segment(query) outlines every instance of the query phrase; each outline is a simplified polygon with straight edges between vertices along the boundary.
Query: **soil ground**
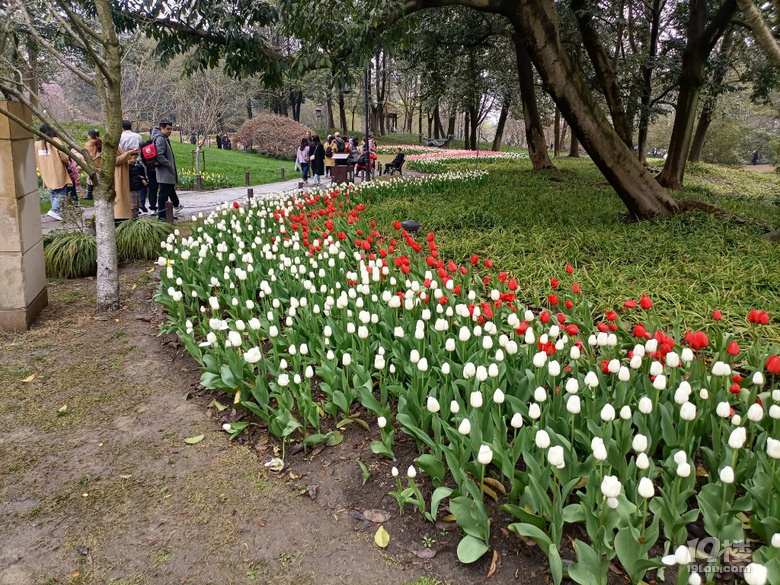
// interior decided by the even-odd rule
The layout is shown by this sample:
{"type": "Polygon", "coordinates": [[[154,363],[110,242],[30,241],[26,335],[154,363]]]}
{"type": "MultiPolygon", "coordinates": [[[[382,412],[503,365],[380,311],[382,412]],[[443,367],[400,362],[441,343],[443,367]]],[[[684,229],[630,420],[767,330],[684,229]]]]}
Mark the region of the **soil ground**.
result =
{"type": "MultiPolygon", "coordinates": [[[[395,486],[390,477],[391,462],[370,453],[371,432],[350,424],[341,445],[288,455],[289,467],[277,475],[263,467],[273,454],[274,442],[260,431],[232,442],[220,425],[243,415],[228,408],[219,413],[211,401],[230,401],[200,388],[198,367],[173,338],[158,335],[163,316],[151,299],[159,278],[151,264],[126,264],[121,269],[122,310],[107,317],[94,315],[95,289],[92,279],[48,283],[50,304],[27,334],[0,334],[0,579],[0,585],[264,583],[289,585],[482,583],[528,583],[549,583],[544,555],[505,529],[512,520],[496,511],[492,528],[494,553],[469,566],[458,564],[455,551],[461,534],[452,523],[428,524],[417,511],[408,507],[402,516],[389,493],[395,486]],[[379,525],[365,519],[367,509],[386,513],[390,544],[385,551],[375,546],[373,536],[379,525]],[[372,471],[364,486],[358,458],[372,471]],[[183,439],[204,435],[203,441],[190,445],[183,439]]],[[[404,471],[416,454],[410,442],[397,464],[404,471]]],[[[611,582],[625,582],[615,574],[611,582]]]]}

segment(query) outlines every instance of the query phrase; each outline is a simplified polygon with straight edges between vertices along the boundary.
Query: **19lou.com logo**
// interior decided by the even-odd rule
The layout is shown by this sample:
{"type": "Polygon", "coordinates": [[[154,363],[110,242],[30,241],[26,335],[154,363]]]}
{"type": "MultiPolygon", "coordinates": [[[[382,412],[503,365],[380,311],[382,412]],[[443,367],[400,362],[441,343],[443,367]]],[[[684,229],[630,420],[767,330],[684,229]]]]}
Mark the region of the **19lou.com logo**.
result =
{"type": "Polygon", "coordinates": [[[752,556],[751,543],[746,541],[732,541],[728,540],[720,541],[713,537],[688,540],[687,545],[690,551],[695,555],[689,570],[700,573],[743,573],[752,556]]]}

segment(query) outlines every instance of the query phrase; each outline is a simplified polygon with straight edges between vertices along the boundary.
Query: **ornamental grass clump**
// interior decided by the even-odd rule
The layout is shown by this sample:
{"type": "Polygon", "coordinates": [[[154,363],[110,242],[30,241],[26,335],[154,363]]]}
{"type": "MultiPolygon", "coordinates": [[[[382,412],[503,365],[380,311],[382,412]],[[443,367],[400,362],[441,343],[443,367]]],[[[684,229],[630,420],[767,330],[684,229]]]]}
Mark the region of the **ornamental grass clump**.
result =
{"type": "Polygon", "coordinates": [[[139,219],[120,223],[116,229],[116,238],[117,252],[121,258],[131,260],[155,260],[159,255],[160,245],[174,230],[173,225],[154,219],[139,219]]]}
{"type": "Polygon", "coordinates": [[[44,258],[47,277],[52,278],[81,278],[95,275],[97,270],[97,243],[94,235],[76,231],[54,231],[45,235],[43,240],[44,246],[44,258]]]}
{"type": "MultiPolygon", "coordinates": [[[[565,574],[581,585],[606,584],[611,563],[620,563],[633,583],[662,576],[666,566],[675,565],[679,583],[700,582],[699,570],[733,570],[722,550],[688,551],[691,524],[721,543],[750,542],[753,558],[748,583],[778,583],[780,572],[780,347],[762,331],[773,317],[758,308],[730,327],[715,310],[691,332],[663,325],[651,295],[625,299],[621,306],[593,315],[575,265],[560,266],[555,277],[529,289],[488,258],[474,254],[462,264],[443,257],[435,233],[412,239],[397,220],[391,233],[380,233],[363,212],[377,201],[391,196],[414,197],[434,184],[420,180],[386,182],[276,195],[241,206],[225,205],[195,226],[190,237],[167,236],[160,258],[161,286],[156,298],[168,312],[168,330],[175,332],[203,370],[201,384],[227,396],[259,417],[284,445],[293,441],[311,445],[333,438],[321,428],[325,416],[341,427],[352,421],[371,429],[373,452],[392,459],[397,431],[412,437],[419,449],[405,481],[392,493],[402,510],[410,504],[432,522],[447,508],[463,532],[457,551],[460,561],[472,563],[487,552],[497,519],[510,525],[508,529],[535,541],[548,557],[553,583],[560,584],[565,574]],[[583,537],[573,540],[574,561],[561,554],[566,526],[577,524],[583,537]],[[498,501],[504,516],[491,520],[485,497],[498,501]],[[751,341],[736,341],[733,329],[749,327],[751,341]],[[358,404],[368,413],[359,420],[354,413],[358,404]]],[[[485,173],[447,173],[436,178],[454,197],[473,191],[485,173]]]]}

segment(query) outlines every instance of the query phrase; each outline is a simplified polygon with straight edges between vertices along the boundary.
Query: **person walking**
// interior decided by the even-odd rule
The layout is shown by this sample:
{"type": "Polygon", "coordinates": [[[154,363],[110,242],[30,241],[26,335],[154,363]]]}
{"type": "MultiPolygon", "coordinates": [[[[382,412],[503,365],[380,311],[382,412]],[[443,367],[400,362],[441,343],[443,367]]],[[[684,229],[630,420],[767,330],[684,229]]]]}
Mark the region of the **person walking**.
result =
{"type": "Polygon", "coordinates": [[[126,120],[122,120],[122,130],[123,130],[120,136],[119,147],[121,149],[125,152],[132,150],[140,150],[141,145],[143,142],[141,135],[132,131],[132,126],[130,122],[126,120]]]}
{"type": "MultiPolygon", "coordinates": [[[[120,146],[117,150],[117,155],[115,164],[114,183],[116,195],[114,201],[114,215],[115,221],[121,221],[133,218],[133,208],[131,196],[130,179],[130,167],[137,163],[139,151],[136,149],[125,151],[120,146]]],[[[137,217],[137,199],[138,193],[136,191],[136,198],[135,213],[137,217]]]]}
{"type": "Polygon", "coordinates": [[[336,143],[333,135],[328,135],[327,139],[324,145],[325,161],[325,175],[331,175],[331,170],[335,165],[335,160],[332,155],[338,152],[336,143]]]}
{"type": "MultiPolygon", "coordinates": [[[[88,139],[84,146],[94,163],[96,170],[100,169],[102,157],[102,140],[99,131],[96,129],[92,129],[88,131],[88,139]]],[[[91,176],[87,176],[87,194],[84,199],[87,200],[93,200],[93,190],[94,188],[91,176]]]]}
{"type": "Polygon", "coordinates": [[[314,177],[314,185],[321,185],[321,177],[325,172],[325,151],[318,135],[314,135],[312,140],[314,148],[310,156],[311,162],[312,173],[314,177]]]}
{"type": "Polygon", "coordinates": [[[178,175],[173,150],[169,140],[173,129],[171,120],[164,120],[152,130],[151,139],[154,143],[157,155],[156,182],[158,186],[157,209],[159,219],[164,221],[166,217],[166,204],[169,199],[177,211],[181,206],[175,188],[178,181],[178,175]]]}
{"type": "MultiPolygon", "coordinates": [[[[51,209],[46,215],[58,221],[62,221],[62,217],[59,215],[61,198],[67,195],[68,187],[73,184],[68,172],[69,156],[64,152],[51,145],[47,141],[40,139],[34,143],[36,162],[43,184],[49,191],[51,202],[51,209]]],[[[45,123],[40,129],[41,133],[45,134],[55,141],[59,142],[56,131],[45,123]]]]}
{"type": "Polygon", "coordinates": [[[308,183],[308,176],[310,160],[310,154],[309,143],[306,138],[302,138],[299,146],[296,152],[296,163],[301,169],[303,183],[308,183]]]}

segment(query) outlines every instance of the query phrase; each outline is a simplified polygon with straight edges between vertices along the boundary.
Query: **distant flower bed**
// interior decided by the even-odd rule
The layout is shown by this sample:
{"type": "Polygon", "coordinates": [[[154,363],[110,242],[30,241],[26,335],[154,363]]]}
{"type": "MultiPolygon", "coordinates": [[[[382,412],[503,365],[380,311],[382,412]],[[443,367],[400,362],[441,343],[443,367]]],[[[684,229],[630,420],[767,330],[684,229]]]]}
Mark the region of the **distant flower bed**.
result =
{"type": "MultiPolygon", "coordinates": [[[[201,175],[201,182],[203,190],[208,190],[224,188],[231,186],[229,180],[226,176],[216,173],[203,172],[201,175]]],[[[188,170],[179,170],[179,182],[178,187],[183,190],[193,190],[197,187],[196,178],[196,172],[188,170]]]]}
{"type": "Polygon", "coordinates": [[[528,160],[528,154],[522,153],[491,151],[436,149],[432,152],[428,152],[421,154],[415,154],[407,157],[407,167],[413,170],[430,173],[439,173],[446,172],[448,165],[461,163],[467,160],[476,164],[490,164],[498,161],[515,160],[528,160]]]}
{"type": "Polygon", "coordinates": [[[405,155],[442,152],[442,149],[427,147],[417,144],[411,144],[407,145],[389,145],[377,146],[377,154],[396,155],[396,148],[400,148],[405,155]]]}

